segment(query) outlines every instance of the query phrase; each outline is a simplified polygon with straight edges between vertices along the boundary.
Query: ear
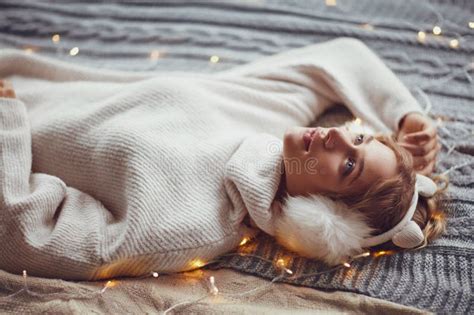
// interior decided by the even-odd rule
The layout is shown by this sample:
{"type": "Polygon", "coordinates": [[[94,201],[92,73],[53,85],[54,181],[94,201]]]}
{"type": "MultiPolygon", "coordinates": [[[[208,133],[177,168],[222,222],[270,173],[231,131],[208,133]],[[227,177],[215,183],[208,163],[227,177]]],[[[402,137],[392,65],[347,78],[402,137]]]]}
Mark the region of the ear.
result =
{"type": "Polygon", "coordinates": [[[424,197],[429,197],[433,196],[436,192],[437,190],[437,186],[435,182],[428,177],[420,174],[416,174],[416,183],[418,191],[419,194],[424,197]]]}
{"type": "Polygon", "coordinates": [[[365,222],[362,215],[348,209],[344,203],[334,201],[327,197],[314,195],[307,197],[288,197],[283,205],[281,215],[275,220],[275,237],[281,245],[305,257],[320,259],[330,265],[338,264],[349,257],[363,252],[362,243],[363,239],[370,236],[371,230],[365,222]]]}

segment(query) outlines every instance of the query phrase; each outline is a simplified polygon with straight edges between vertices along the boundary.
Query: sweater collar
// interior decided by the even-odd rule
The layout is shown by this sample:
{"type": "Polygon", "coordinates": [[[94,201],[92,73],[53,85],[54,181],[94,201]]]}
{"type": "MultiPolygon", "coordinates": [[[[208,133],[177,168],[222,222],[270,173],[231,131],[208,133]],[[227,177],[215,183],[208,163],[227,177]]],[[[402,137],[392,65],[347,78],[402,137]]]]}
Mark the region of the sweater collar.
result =
{"type": "Polygon", "coordinates": [[[279,209],[274,202],[279,189],[284,169],[282,151],[283,153],[283,144],[281,140],[272,135],[266,134],[257,134],[244,139],[240,146],[230,159],[226,165],[225,172],[226,189],[229,196],[233,203],[235,210],[246,210],[255,224],[261,229],[270,235],[274,235],[274,224],[275,216],[278,215],[279,209]]]}

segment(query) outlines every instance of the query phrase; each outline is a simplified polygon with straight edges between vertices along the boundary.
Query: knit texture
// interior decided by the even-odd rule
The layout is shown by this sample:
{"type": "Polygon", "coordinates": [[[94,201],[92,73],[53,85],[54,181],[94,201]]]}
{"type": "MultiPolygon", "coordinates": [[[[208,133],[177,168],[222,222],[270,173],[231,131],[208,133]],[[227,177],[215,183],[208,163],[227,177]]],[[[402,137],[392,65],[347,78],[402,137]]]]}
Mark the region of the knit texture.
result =
{"type": "Polygon", "coordinates": [[[353,111],[375,125],[396,127],[400,118],[409,111],[422,111],[409,92],[385,65],[362,43],[353,39],[340,39],[290,51],[215,75],[163,74],[139,80],[132,77],[128,83],[114,82],[115,76],[123,80],[127,74],[109,74],[108,80],[98,81],[99,73],[93,70],[74,71],[61,64],[61,70],[68,71],[69,82],[63,82],[58,68],[49,60],[38,59],[6,51],[0,57],[0,77],[17,72],[23,76],[12,78],[19,100],[0,99],[2,121],[0,132],[2,159],[0,182],[2,190],[2,254],[0,267],[15,274],[26,268],[31,275],[86,280],[147,274],[151,271],[172,272],[194,268],[193,259],[210,260],[235,248],[247,231],[242,222],[247,212],[262,230],[272,231],[272,206],[281,176],[281,138],[287,127],[307,124],[332,103],[345,101],[353,111]]]}
{"type": "MultiPolygon", "coordinates": [[[[472,258],[474,254],[473,164],[472,128],[474,119],[472,72],[466,71],[465,64],[472,63],[474,44],[467,22],[472,21],[473,2],[469,0],[380,1],[376,0],[337,1],[337,6],[326,6],[324,1],[259,0],[231,1],[179,0],[154,2],[87,3],[87,8],[82,4],[68,2],[3,0],[0,4],[0,47],[26,49],[34,53],[98,68],[141,71],[187,71],[214,72],[252,61],[260,57],[342,36],[358,37],[373,49],[409,88],[434,119],[440,116],[443,120],[438,130],[442,147],[437,164],[437,172],[450,171],[449,199],[445,201],[448,217],[448,230],[444,236],[420,251],[373,258],[353,263],[350,271],[342,270],[325,275],[297,279],[291,283],[322,289],[355,292],[440,313],[472,313],[472,258]],[[436,23],[442,26],[443,36],[435,37],[429,34],[436,23]],[[448,41],[455,36],[461,36],[459,49],[451,49],[448,41]],[[417,40],[417,32],[421,30],[426,31],[426,40],[422,43],[417,40]],[[61,35],[60,43],[52,43],[51,36],[56,33],[61,35]],[[79,55],[71,56],[68,52],[75,46],[80,48],[79,55]],[[432,102],[430,107],[419,89],[423,89],[432,102]],[[212,55],[219,56],[219,63],[208,62],[212,55]]],[[[271,264],[250,256],[237,258],[222,257],[221,267],[229,267],[271,279],[275,274],[271,264]]],[[[273,240],[261,236],[254,252],[270,260],[280,254],[287,254],[273,240]]],[[[315,261],[299,258],[292,261],[292,269],[305,274],[327,268],[315,261]]],[[[350,114],[337,107],[315,123],[329,126],[348,118],[350,114]]],[[[66,81],[68,72],[60,71],[66,81]]]]}

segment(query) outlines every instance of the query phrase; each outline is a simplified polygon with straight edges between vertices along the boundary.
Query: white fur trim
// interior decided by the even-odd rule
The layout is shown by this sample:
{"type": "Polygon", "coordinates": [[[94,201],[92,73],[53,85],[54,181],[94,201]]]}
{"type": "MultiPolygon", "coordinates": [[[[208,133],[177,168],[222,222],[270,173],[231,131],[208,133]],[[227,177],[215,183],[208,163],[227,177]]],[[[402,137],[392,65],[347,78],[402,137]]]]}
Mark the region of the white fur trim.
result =
{"type": "Polygon", "coordinates": [[[372,230],[365,222],[362,215],[348,209],[344,203],[334,201],[327,197],[315,195],[308,197],[288,197],[282,208],[281,216],[275,222],[275,237],[281,245],[303,256],[320,259],[330,265],[334,265],[340,263],[348,257],[358,254],[363,251],[362,244],[363,239],[370,236],[372,230]]]}

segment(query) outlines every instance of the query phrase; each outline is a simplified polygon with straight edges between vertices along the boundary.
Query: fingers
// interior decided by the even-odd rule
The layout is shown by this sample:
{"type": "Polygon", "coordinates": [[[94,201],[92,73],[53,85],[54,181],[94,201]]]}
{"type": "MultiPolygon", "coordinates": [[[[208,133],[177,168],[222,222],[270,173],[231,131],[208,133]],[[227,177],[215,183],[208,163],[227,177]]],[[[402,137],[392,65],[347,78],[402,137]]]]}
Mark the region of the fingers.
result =
{"type": "Polygon", "coordinates": [[[403,147],[409,151],[414,156],[423,156],[427,154],[434,149],[435,149],[438,143],[437,138],[437,136],[435,136],[426,143],[424,145],[420,145],[402,142],[398,144],[403,147]]]}
{"type": "Polygon", "coordinates": [[[418,143],[418,144],[422,142],[428,141],[436,136],[437,132],[436,133],[436,128],[432,125],[421,131],[407,134],[403,137],[406,142],[413,143],[418,143]]]}
{"type": "Polygon", "coordinates": [[[429,175],[434,170],[436,162],[436,156],[440,148],[437,137],[437,129],[435,124],[431,120],[424,116],[409,116],[405,126],[401,130],[398,137],[397,137],[399,145],[403,147],[413,155],[413,164],[415,171],[424,175],[429,175]],[[407,133],[403,133],[405,130],[407,133]]]}
{"type": "Polygon", "coordinates": [[[434,170],[435,166],[435,160],[434,160],[428,164],[428,165],[420,170],[416,172],[426,176],[430,175],[434,170]]]}
{"type": "Polygon", "coordinates": [[[436,156],[441,147],[440,144],[437,143],[434,149],[429,152],[425,155],[421,156],[414,156],[413,159],[413,163],[415,170],[420,171],[428,169],[431,171],[434,169],[435,164],[436,160],[436,156]]]}
{"type": "Polygon", "coordinates": [[[413,157],[413,161],[415,169],[417,169],[421,166],[425,166],[434,160],[436,154],[436,150],[432,150],[427,154],[423,156],[415,156],[413,157]]]}

